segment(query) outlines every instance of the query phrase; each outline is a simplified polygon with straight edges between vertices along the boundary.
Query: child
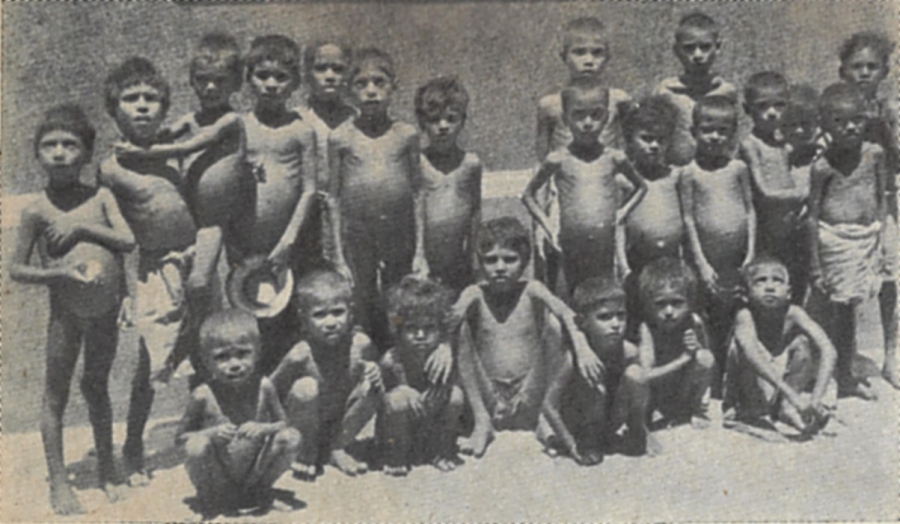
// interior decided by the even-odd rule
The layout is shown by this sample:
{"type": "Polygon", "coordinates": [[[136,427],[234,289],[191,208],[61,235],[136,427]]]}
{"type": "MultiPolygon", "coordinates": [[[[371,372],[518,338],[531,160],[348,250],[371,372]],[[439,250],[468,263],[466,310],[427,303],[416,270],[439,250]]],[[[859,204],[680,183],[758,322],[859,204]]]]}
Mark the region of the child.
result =
{"type": "Polygon", "coordinates": [[[360,113],[354,120],[346,122],[333,131],[329,138],[330,198],[335,204],[330,206],[336,250],[336,267],[345,275],[352,275],[356,300],[363,327],[382,351],[389,347],[391,338],[379,288],[386,289],[412,270],[427,275],[428,269],[424,254],[424,200],[420,196],[421,182],[419,135],[412,126],[393,120],[387,112],[395,89],[396,76],[393,60],[386,52],[370,47],[358,52],[350,77],[351,89],[360,113]]]}
{"type": "Polygon", "coordinates": [[[814,433],[822,428],[836,405],[836,387],[831,376],[837,353],[823,330],[798,306],[790,304],[790,277],[786,266],[776,259],[762,256],[750,263],[744,270],[744,282],[747,292],[747,305],[737,312],[733,337],[729,345],[726,392],[723,404],[727,424],[767,417],[785,422],[808,434],[814,433]]]}
{"type": "Polygon", "coordinates": [[[41,430],[49,476],[50,498],[54,512],[61,515],[85,513],[67,480],[63,451],[63,415],[67,403],[71,378],[83,343],[85,362],[81,388],[88,407],[97,455],[99,484],[110,501],[118,500],[115,484],[120,481],[113,462],[112,435],[112,414],[108,392],[108,378],[115,355],[118,336],[117,316],[124,289],[122,252],[133,249],[134,238],[111,193],[105,188],[89,187],[78,182],[81,171],[92,156],[95,132],[80,106],[64,105],[47,110],[34,137],[34,152],[49,180],[43,194],[23,210],[9,276],[20,282],[47,285],[50,291],[50,316],[47,335],[45,386],[41,430]],[[30,265],[31,256],[37,247],[41,268],[30,265]]]}
{"type": "MultiPolygon", "coordinates": [[[[113,154],[101,163],[97,180],[113,192],[140,248],[135,296],[136,322],[139,351],[138,366],[133,380],[129,410],[127,436],[123,451],[131,485],[143,485],[149,482],[143,455],[143,433],[152,405],[155,384],[177,367],[180,354],[175,348],[184,347],[184,337],[190,331],[185,320],[189,315],[184,286],[193,260],[193,246],[197,232],[194,220],[182,195],[180,175],[162,159],[113,154]]],[[[123,139],[117,151],[151,147],[169,106],[169,87],[152,63],[142,58],[130,58],[113,70],[105,81],[106,112],[114,119],[123,139]]]]}
{"type": "MultiPolygon", "coordinates": [[[[591,384],[599,383],[602,365],[575,324],[575,314],[540,282],[522,279],[531,249],[528,233],[516,218],[504,217],[484,222],[479,229],[476,246],[484,283],[466,288],[453,308],[453,335],[459,334],[459,361],[460,379],[474,417],[472,436],[461,445],[461,452],[482,456],[493,437],[495,429],[536,429],[555,355],[560,354],[562,341],[559,324],[563,325],[570,338],[579,370],[591,384]]],[[[548,429],[543,422],[538,438],[547,437],[548,429]]]]}
{"type": "Polygon", "coordinates": [[[365,334],[354,328],[350,284],[340,275],[332,271],[315,270],[300,278],[296,286],[296,314],[301,321],[303,339],[290,350],[270,376],[286,408],[288,421],[305,437],[293,463],[294,477],[312,482],[321,472],[324,464],[329,463],[344,473],[352,476],[367,471],[367,466],[348,455],[345,450],[376,411],[378,396],[383,390],[379,369],[376,363],[377,350],[365,334]]]}
{"type": "Polygon", "coordinates": [[[428,145],[422,152],[422,188],[425,211],[425,255],[432,277],[447,285],[457,294],[474,281],[473,238],[476,226],[480,222],[482,166],[477,154],[464,152],[458,145],[457,140],[467,118],[468,95],[462,84],[455,78],[439,77],[420,87],[416,94],[415,105],[420,127],[428,137],[428,145]]]}
{"type": "Polygon", "coordinates": [[[864,32],[852,35],[842,46],[840,53],[841,64],[839,77],[846,82],[855,84],[860,87],[867,102],[870,121],[867,130],[867,139],[882,146],[886,156],[887,174],[885,181],[886,226],[883,240],[886,259],[883,284],[879,294],[879,300],[883,325],[885,354],[882,376],[895,388],[900,389],[900,373],[897,368],[897,334],[898,330],[897,299],[898,253],[900,249],[897,226],[897,191],[896,178],[900,169],[900,146],[897,141],[898,123],[898,109],[894,96],[879,98],[878,93],[879,86],[888,75],[893,44],[883,34],[864,32]]]}
{"type": "Polygon", "coordinates": [[[678,121],[670,150],[669,163],[678,166],[689,164],[694,155],[695,145],[692,129],[692,117],[695,104],[705,96],[724,96],[733,103],[737,104],[737,89],[720,77],[713,74],[712,69],[721,46],[719,27],[713,19],[701,12],[694,12],[682,17],[676,32],[673,49],[684,70],[681,76],[664,79],[656,89],[654,93],[667,97],[678,110],[678,121]]]}
{"type": "Polygon", "coordinates": [[[178,431],[177,440],[186,450],[185,468],[196,491],[204,516],[245,507],[268,507],[273,500],[272,486],[289,467],[301,441],[300,432],[286,425],[284,412],[272,382],[260,373],[257,364],[260,351],[260,336],[256,320],[251,314],[238,310],[230,309],[213,313],[202,324],[199,337],[201,358],[207,380],[193,390],[178,431]]]}
{"type": "Polygon", "coordinates": [[[456,444],[464,402],[463,390],[452,380],[445,384],[434,384],[429,379],[425,364],[445,338],[446,319],[451,303],[452,291],[435,282],[407,276],[387,294],[388,312],[392,328],[396,330],[397,345],[385,353],[380,362],[385,390],[382,411],[378,416],[377,430],[385,464],[384,473],[393,476],[405,476],[413,464],[429,462],[442,472],[453,471],[462,461],[457,455],[456,444]]]}
{"type": "Polygon", "coordinates": [[[719,365],[718,379],[723,369],[725,353],[725,339],[731,327],[737,304],[736,298],[741,280],[740,271],[755,255],[756,217],[752,202],[749,172],[745,163],[730,157],[737,128],[737,110],[728,98],[716,96],[702,99],[695,105],[693,131],[696,142],[696,155],[693,162],[681,170],[679,192],[693,261],[698,270],[706,292],[705,308],[709,325],[710,345],[719,365]]]}
{"type": "MultiPolygon", "coordinates": [[[[583,17],[569,21],[563,28],[561,58],[569,71],[569,83],[577,81],[591,81],[599,83],[609,57],[609,46],[606,36],[606,30],[601,21],[593,17],[583,17]]],[[[539,162],[543,161],[549,153],[567,146],[573,140],[569,128],[563,118],[563,108],[561,91],[544,96],[538,103],[537,122],[536,156],[539,162]]],[[[543,228],[535,222],[534,238],[535,252],[535,274],[554,289],[559,266],[558,254],[553,250],[543,228]]],[[[624,91],[613,88],[609,90],[608,120],[599,136],[600,142],[611,148],[622,149],[623,143],[618,113],[619,104],[630,101],[629,95],[624,91]]],[[[555,184],[551,181],[540,189],[537,198],[541,207],[547,215],[552,217],[554,231],[558,231],[558,207],[555,184]]]]}
{"type": "Polygon", "coordinates": [[[700,316],[693,312],[696,300],[696,277],[685,263],[673,258],[660,258],[645,267],[639,278],[639,290],[644,308],[644,320],[639,329],[640,338],[639,347],[640,361],[651,387],[650,414],[655,408],[670,422],[679,423],[690,421],[693,427],[703,429],[709,426],[707,410],[707,396],[714,373],[715,359],[709,348],[704,324],[700,316]]]}
{"type": "Polygon", "coordinates": [[[543,407],[543,412],[567,453],[581,465],[592,465],[601,462],[620,426],[626,424],[628,429],[624,443],[624,448],[637,454],[657,454],[661,449],[646,427],[649,390],[646,374],[640,365],[637,347],[624,340],[626,320],[626,296],[622,288],[613,277],[592,277],[576,287],[573,296],[577,324],[586,336],[591,348],[603,364],[603,380],[595,388],[574,374],[573,358],[568,353],[552,378],[543,407]]]}
{"type": "Polygon", "coordinates": [[[863,93],[855,84],[834,84],[823,92],[820,104],[820,114],[824,131],[830,136],[831,143],[823,156],[814,163],[811,172],[811,187],[808,224],[809,228],[811,265],[810,276],[818,304],[823,306],[821,324],[825,326],[838,351],[837,378],[841,393],[873,400],[874,394],[864,382],[853,377],[851,365],[855,350],[855,309],[857,305],[877,294],[883,283],[879,272],[886,256],[884,242],[886,210],[885,191],[887,172],[885,153],[881,146],[865,141],[866,101],[863,93]]]}
{"type": "MultiPolygon", "coordinates": [[[[291,40],[278,34],[254,38],[246,59],[246,76],[255,100],[254,110],[242,116],[247,136],[247,159],[254,173],[246,192],[249,197],[239,211],[227,239],[229,262],[235,265],[252,256],[264,255],[275,268],[291,268],[296,278],[321,265],[320,225],[311,223],[309,216],[315,204],[316,186],[315,153],[317,144],[314,130],[295,112],[287,109],[286,103],[300,81],[300,58],[298,46],[291,40]]],[[[299,328],[293,309],[289,307],[274,317],[260,321],[263,353],[260,358],[260,370],[266,374],[271,372],[297,340],[299,328]]]]}
{"type": "Polygon", "coordinates": [[[608,91],[602,88],[577,85],[564,90],[562,96],[565,120],[573,136],[573,141],[565,148],[554,151],[547,156],[526,188],[523,198],[524,204],[549,235],[554,248],[562,253],[565,279],[570,290],[589,277],[611,274],[615,271],[616,251],[615,232],[618,226],[646,193],[646,182],[634,172],[624,153],[619,150],[607,148],[597,139],[607,120],[608,91]],[[551,224],[550,219],[538,203],[536,196],[539,189],[550,179],[554,180],[559,190],[560,214],[560,227],[558,237],[551,224]],[[615,176],[621,172],[635,188],[626,202],[618,209],[618,191],[615,176]]]}

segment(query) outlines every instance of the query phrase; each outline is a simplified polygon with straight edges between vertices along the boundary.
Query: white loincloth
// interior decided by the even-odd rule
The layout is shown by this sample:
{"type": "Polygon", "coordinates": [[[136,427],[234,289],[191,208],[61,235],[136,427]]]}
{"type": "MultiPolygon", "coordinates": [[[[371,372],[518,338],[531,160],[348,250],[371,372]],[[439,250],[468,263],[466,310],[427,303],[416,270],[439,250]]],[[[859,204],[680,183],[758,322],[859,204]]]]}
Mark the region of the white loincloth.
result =
{"type": "Polygon", "coordinates": [[[882,258],[879,240],[882,224],[878,220],[868,225],[848,224],[834,225],[819,221],[819,254],[825,287],[829,292],[829,298],[832,302],[855,304],[876,295],[882,284],[881,270],[882,258]]]}

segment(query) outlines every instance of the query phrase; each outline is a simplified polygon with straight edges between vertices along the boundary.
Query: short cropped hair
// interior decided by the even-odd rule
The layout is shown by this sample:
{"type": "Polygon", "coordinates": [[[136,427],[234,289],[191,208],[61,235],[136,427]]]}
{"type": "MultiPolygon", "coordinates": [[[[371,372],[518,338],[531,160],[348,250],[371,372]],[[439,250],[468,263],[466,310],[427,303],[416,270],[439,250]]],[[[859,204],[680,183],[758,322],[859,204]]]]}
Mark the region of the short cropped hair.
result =
{"type": "Polygon", "coordinates": [[[658,95],[645,98],[638,103],[630,102],[623,102],[618,105],[618,111],[622,117],[621,122],[624,138],[629,141],[638,131],[647,130],[656,132],[665,137],[671,137],[675,131],[678,115],[677,110],[667,98],[658,95]]]}
{"type": "Polygon", "coordinates": [[[165,115],[169,107],[170,101],[170,88],[168,84],[151,61],[142,57],[132,57],[127,59],[109,73],[106,79],[104,88],[105,106],[108,115],[115,118],[119,103],[119,97],[124,90],[140,84],[146,84],[159,91],[162,114],[165,115]]]}
{"type": "Polygon", "coordinates": [[[572,296],[571,306],[577,314],[583,315],[592,311],[602,305],[611,302],[624,302],[626,297],[621,282],[615,277],[610,275],[589,278],[577,285],[572,296]]]}
{"type": "Polygon", "coordinates": [[[824,90],[820,98],[819,105],[819,110],[821,117],[826,118],[834,108],[834,106],[843,103],[854,104],[860,107],[864,107],[866,103],[864,93],[856,84],[842,83],[837,83],[831,85],[824,90]]]}
{"type": "Polygon", "coordinates": [[[255,68],[264,62],[269,61],[277,63],[286,68],[292,76],[293,81],[298,83],[301,77],[300,70],[300,52],[296,42],[284,35],[267,35],[255,38],[251,43],[250,49],[246,57],[246,76],[249,81],[255,68]]]}
{"type": "Polygon", "coordinates": [[[597,17],[579,17],[566,23],[563,29],[563,43],[562,54],[567,53],[571,46],[576,36],[604,37],[606,32],[604,24],[597,17]]]}
{"type": "Polygon", "coordinates": [[[510,249],[518,253],[523,261],[526,265],[530,258],[531,248],[530,234],[518,219],[509,215],[484,222],[479,227],[476,244],[479,256],[496,247],[510,249]]]}
{"type": "Polygon", "coordinates": [[[46,111],[35,132],[33,144],[34,150],[37,156],[40,143],[44,136],[53,131],[65,131],[71,133],[79,138],[85,149],[86,158],[90,158],[93,152],[96,131],[83,110],[78,104],[63,104],[52,107],[46,111]]]}
{"type": "Polygon", "coordinates": [[[727,97],[719,95],[717,95],[700,98],[696,103],[692,113],[692,121],[695,126],[701,116],[707,113],[716,113],[723,114],[733,121],[734,125],[737,126],[738,116],[738,112],[734,102],[727,97]]]}
{"type": "Polygon", "coordinates": [[[889,69],[890,57],[894,49],[895,45],[887,36],[879,32],[869,31],[854,33],[846,40],[842,44],[839,51],[840,60],[842,64],[849,60],[853,54],[862,49],[868,48],[873,50],[879,57],[885,69],[889,69]]]}
{"type": "Polygon", "coordinates": [[[218,311],[213,313],[204,320],[199,331],[199,338],[200,350],[204,356],[212,349],[229,344],[249,342],[259,349],[260,341],[260,335],[257,320],[253,315],[240,309],[231,308],[218,311]]]}
{"type": "Polygon", "coordinates": [[[763,93],[781,92],[787,95],[789,92],[789,86],[787,81],[784,76],[779,73],[771,71],[765,71],[754,74],[748,79],[744,89],[744,101],[749,104],[752,103],[763,93]]]}
{"type": "Polygon", "coordinates": [[[719,35],[719,27],[715,20],[708,15],[700,11],[694,11],[684,16],[680,19],[676,33],[676,39],[680,38],[683,33],[688,30],[700,30],[712,32],[717,39],[719,35]]]}
{"type": "Polygon", "coordinates": [[[692,309],[696,303],[697,289],[697,278],[694,272],[686,263],[673,257],[662,257],[645,266],[638,278],[639,295],[641,303],[647,306],[653,303],[654,294],[662,289],[672,288],[685,294],[692,309]]]}
{"type": "Polygon", "coordinates": [[[313,70],[315,63],[316,54],[318,50],[327,45],[333,45],[337,47],[341,50],[343,56],[348,62],[352,62],[353,58],[353,53],[352,48],[341,43],[334,42],[323,40],[306,45],[303,50],[303,71],[309,76],[313,70]]]}
{"type": "Polygon", "coordinates": [[[450,290],[436,281],[429,279],[423,279],[409,274],[387,292],[387,308],[390,324],[393,329],[400,329],[406,324],[420,325],[428,323],[433,323],[439,326],[442,334],[445,333],[448,315],[452,302],[452,296],[450,290]]]}
{"type": "Polygon", "coordinates": [[[789,272],[787,267],[781,259],[770,255],[761,255],[756,257],[741,270],[741,274],[744,288],[749,288],[751,281],[756,269],[762,266],[771,265],[777,266],[783,269],[787,278],[789,279],[789,272]]]}
{"type": "Polygon", "coordinates": [[[818,125],[819,114],[818,111],[819,95],[816,89],[807,84],[797,84],[790,86],[790,97],[788,106],[782,117],[783,122],[789,122],[795,120],[806,120],[818,125]]]}
{"type": "Polygon", "coordinates": [[[417,117],[420,122],[437,117],[446,110],[453,110],[465,117],[469,101],[469,95],[462,83],[455,77],[439,77],[429,81],[418,89],[415,96],[415,109],[417,117]]]}
{"type": "Polygon", "coordinates": [[[364,67],[371,66],[383,72],[392,81],[396,81],[396,72],[394,62],[391,56],[386,52],[378,48],[373,47],[369,47],[358,50],[355,54],[353,66],[350,73],[349,78],[352,79],[356,77],[364,67]]]}
{"type": "Polygon", "coordinates": [[[590,79],[586,79],[582,81],[577,81],[562,91],[561,96],[563,115],[565,116],[573,104],[577,102],[594,102],[599,106],[603,108],[604,112],[608,111],[609,101],[609,90],[590,79]]]}
{"type": "Polygon", "coordinates": [[[352,304],[352,287],[345,277],[335,271],[327,270],[314,270],[304,275],[296,282],[295,289],[296,307],[301,312],[307,310],[314,302],[336,298],[345,300],[348,304],[352,304]]]}
{"type": "Polygon", "coordinates": [[[190,74],[192,78],[199,71],[213,69],[226,71],[239,88],[243,78],[243,65],[240,53],[240,48],[236,40],[230,35],[223,33],[211,33],[202,37],[192,58],[190,66],[190,74]]]}

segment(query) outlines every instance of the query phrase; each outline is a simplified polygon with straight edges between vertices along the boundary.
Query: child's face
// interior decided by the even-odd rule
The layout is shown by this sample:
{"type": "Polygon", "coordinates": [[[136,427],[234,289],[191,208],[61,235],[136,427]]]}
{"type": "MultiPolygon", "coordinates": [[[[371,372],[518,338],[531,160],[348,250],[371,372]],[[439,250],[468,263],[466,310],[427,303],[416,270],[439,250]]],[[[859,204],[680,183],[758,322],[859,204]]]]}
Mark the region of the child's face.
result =
{"type": "Polygon", "coordinates": [[[626,316],[625,300],[609,300],[589,311],[581,317],[580,327],[592,344],[599,344],[605,347],[609,347],[619,344],[623,340],[626,316]]]}
{"type": "Polygon", "coordinates": [[[73,133],[63,130],[53,130],[43,135],[38,143],[37,155],[41,165],[50,178],[50,185],[66,185],[76,182],[79,177],[81,169],[88,160],[87,151],[81,139],[73,133]]]}
{"type": "Polygon", "coordinates": [[[221,384],[240,385],[250,378],[255,370],[258,351],[257,345],[251,342],[236,342],[208,349],[206,357],[206,365],[212,376],[213,380],[221,384]]]}
{"type": "Polygon", "coordinates": [[[875,95],[879,83],[887,76],[887,69],[881,58],[875,50],[869,47],[863,47],[858,50],[849,57],[840,67],[840,75],[843,80],[847,82],[856,84],[870,97],[875,95]]]}
{"type": "Polygon", "coordinates": [[[823,127],[833,140],[834,144],[844,147],[857,147],[862,143],[865,125],[867,120],[864,105],[848,101],[836,101],[823,111],[823,127]]]}
{"type": "Polygon", "coordinates": [[[120,130],[129,140],[140,141],[147,141],[153,139],[164,116],[161,94],[156,88],[144,83],[140,83],[123,89],[119,95],[116,113],[116,121],[120,130]]]}
{"type": "Polygon", "coordinates": [[[651,129],[637,129],[633,134],[628,142],[629,152],[629,156],[632,157],[637,165],[647,167],[664,165],[667,151],[670,143],[670,138],[660,131],[651,129]]]}
{"type": "Polygon", "coordinates": [[[413,352],[418,355],[425,356],[429,354],[436,348],[440,341],[441,337],[441,329],[438,321],[408,321],[403,323],[398,331],[400,345],[404,350],[413,352]]]}
{"type": "Polygon", "coordinates": [[[717,36],[713,31],[694,28],[686,28],[679,31],[674,47],[675,53],[686,73],[691,74],[708,74],[714,63],[721,44],[717,36]]]}
{"type": "Polygon", "coordinates": [[[788,106],[788,93],[782,90],[776,90],[762,90],[756,94],[756,98],[746,104],[746,109],[753,121],[754,128],[758,131],[769,134],[773,133],[779,127],[780,121],[784,113],[788,106]]]}
{"type": "Polygon", "coordinates": [[[211,68],[208,69],[195,71],[191,76],[191,85],[200,102],[202,108],[207,109],[219,108],[224,106],[228,106],[230,97],[237,89],[237,82],[235,82],[233,74],[223,69],[211,68]]]}
{"type": "Polygon", "coordinates": [[[800,110],[788,110],[783,116],[780,125],[780,131],[786,142],[795,148],[801,148],[809,145],[814,141],[818,125],[816,115],[810,111],[800,110]]]}
{"type": "Polygon", "coordinates": [[[305,333],[310,340],[322,345],[331,346],[339,344],[352,329],[352,318],[350,305],[344,297],[330,297],[322,300],[311,300],[309,305],[301,313],[305,333]]]}
{"type": "Polygon", "coordinates": [[[585,104],[576,102],[566,109],[565,119],[572,133],[575,142],[584,143],[592,143],[596,142],[606,122],[608,116],[606,107],[598,104],[585,104]]]}
{"type": "Polygon", "coordinates": [[[343,51],[338,45],[326,44],[317,49],[310,74],[310,83],[313,93],[317,96],[323,98],[338,98],[346,85],[346,76],[349,69],[349,65],[343,51]]]}
{"type": "Polygon", "coordinates": [[[391,101],[394,88],[393,80],[381,69],[373,66],[368,66],[361,69],[352,81],[351,90],[357,102],[359,110],[366,115],[377,115],[385,113],[391,101]]]}
{"type": "Polygon", "coordinates": [[[270,106],[284,105],[295,89],[297,80],[289,69],[277,61],[266,60],[254,66],[250,79],[250,85],[258,103],[270,106]]]}
{"type": "Polygon", "coordinates": [[[685,293],[681,290],[673,289],[672,287],[666,286],[655,293],[649,305],[650,311],[650,322],[658,328],[667,331],[678,329],[683,326],[686,321],[690,316],[691,311],[689,302],[685,293]]]}
{"type": "Polygon", "coordinates": [[[487,251],[480,254],[480,264],[490,287],[496,291],[504,291],[512,289],[519,280],[525,270],[525,262],[517,251],[509,248],[495,246],[487,251]]]}
{"type": "Polygon", "coordinates": [[[732,115],[718,114],[711,112],[702,112],[693,127],[693,132],[697,145],[697,152],[704,155],[717,157],[730,155],[732,141],[736,131],[736,124],[732,115]]]}
{"type": "Polygon", "coordinates": [[[430,146],[438,148],[456,145],[458,136],[463,128],[465,117],[463,113],[453,108],[446,108],[438,115],[433,115],[422,119],[421,125],[427,135],[430,146]]]}
{"type": "Polygon", "coordinates": [[[596,77],[601,75],[608,59],[608,48],[606,42],[598,36],[576,35],[572,39],[568,48],[563,55],[563,59],[569,70],[570,78],[574,79],[588,77],[596,77]]]}
{"type": "Polygon", "coordinates": [[[752,269],[748,284],[748,298],[751,305],[769,309],[782,307],[788,303],[790,291],[788,271],[781,264],[761,264],[752,269]]]}

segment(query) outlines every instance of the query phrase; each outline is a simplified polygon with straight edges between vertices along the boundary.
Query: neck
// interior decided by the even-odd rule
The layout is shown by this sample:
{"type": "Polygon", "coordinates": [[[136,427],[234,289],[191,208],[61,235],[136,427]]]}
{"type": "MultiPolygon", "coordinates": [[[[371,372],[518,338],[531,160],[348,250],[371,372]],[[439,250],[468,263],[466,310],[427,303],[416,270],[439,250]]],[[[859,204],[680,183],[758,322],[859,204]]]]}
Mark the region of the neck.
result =
{"type": "Polygon", "coordinates": [[[259,121],[265,124],[276,124],[280,122],[285,118],[287,111],[285,104],[283,102],[270,104],[264,103],[258,103],[254,109],[254,113],[259,121]]]}
{"type": "Polygon", "coordinates": [[[685,71],[680,77],[681,82],[692,91],[699,91],[704,92],[710,89],[712,85],[712,81],[714,77],[709,70],[704,71],[692,71],[694,72],[685,71]]]}
{"type": "Polygon", "coordinates": [[[850,145],[834,143],[828,149],[825,154],[831,164],[835,166],[842,166],[851,165],[857,163],[861,154],[861,147],[858,145],[850,145]]]}
{"type": "Polygon", "coordinates": [[[592,140],[588,139],[584,139],[572,142],[569,146],[569,149],[572,154],[577,157],[586,160],[594,160],[603,154],[604,150],[604,146],[595,136],[592,140]]]}
{"type": "Polygon", "coordinates": [[[728,156],[718,155],[702,154],[698,152],[695,156],[695,161],[699,167],[708,171],[720,169],[724,167],[729,163],[730,159],[728,156]]]}
{"type": "Polygon", "coordinates": [[[791,165],[795,167],[807,165],[813,160],[817,152],[816,144],[806,144],[793,149],[790,154],[789,158],[791,165]]]}
{"type": "Polygon", "coordinates": [[[379,134],[389,128],[392,122],[386,111],[372,114],[362,113],[356,120],[356,125],[368,134],[379,134]]]}
{"type": "Polygon", "coordinates": [[[642,177],[649,181],[658,180],[666,177],[671,171],[669,166],[665,164],[653,163],[649,164],[635,164],[635,168],[642,177]]]}
{"type": "Polygon", "coordinates": [[[754,127],[752,131],[752,135],[768,145],[779,145],[780,141],[775,138],[774,130],[770,131],[764,130],[758,127],[754,127]]]}

